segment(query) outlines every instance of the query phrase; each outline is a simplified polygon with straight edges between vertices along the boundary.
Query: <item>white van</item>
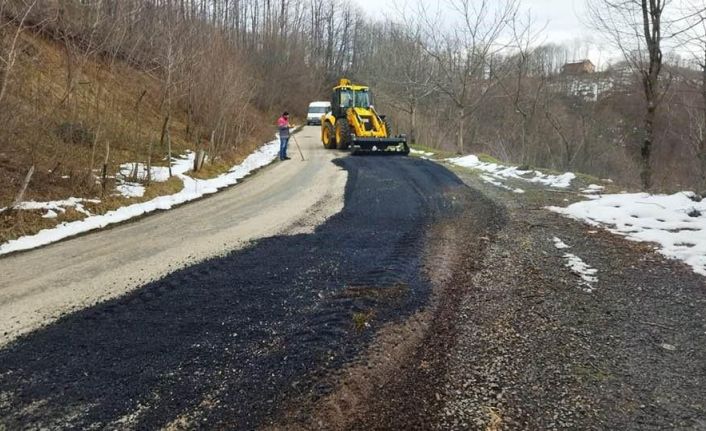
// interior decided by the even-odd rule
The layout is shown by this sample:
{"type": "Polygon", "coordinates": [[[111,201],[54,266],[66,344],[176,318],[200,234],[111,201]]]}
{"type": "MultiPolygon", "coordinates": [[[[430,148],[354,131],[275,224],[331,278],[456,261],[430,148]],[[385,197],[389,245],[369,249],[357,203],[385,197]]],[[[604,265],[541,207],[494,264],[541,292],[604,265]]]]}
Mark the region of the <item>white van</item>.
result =
{"type": "Polygon", "coordinates": [[[314,125],[312,124],[320,125],[322,116],[331,110],[331,106],[330,102],[326,101],[315,101],[309,104],[307,115],[307,125],[314,125]]]}

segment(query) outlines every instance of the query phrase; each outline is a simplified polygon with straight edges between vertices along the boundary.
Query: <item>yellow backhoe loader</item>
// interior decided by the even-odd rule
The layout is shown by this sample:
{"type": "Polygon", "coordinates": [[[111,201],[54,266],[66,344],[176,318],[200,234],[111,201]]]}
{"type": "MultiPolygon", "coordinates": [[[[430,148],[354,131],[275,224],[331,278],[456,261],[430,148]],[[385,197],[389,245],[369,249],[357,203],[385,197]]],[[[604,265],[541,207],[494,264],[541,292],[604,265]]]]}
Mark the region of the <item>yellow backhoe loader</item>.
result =
{"type": "Polygon", "coordinates": [[[324,147],[328,149],[351,149],[354,154],[397,154],[408,155],[410,150],[405,135],[392,136],[392,131],[389,123],[384,116],[377,113],[372,104],[372,96],[368,87],[360,85],[354,85],[348,79],[342,78],[337,86],[333,88],[331,103],[331,111],[322,118],[321,135],[324,147]]]}

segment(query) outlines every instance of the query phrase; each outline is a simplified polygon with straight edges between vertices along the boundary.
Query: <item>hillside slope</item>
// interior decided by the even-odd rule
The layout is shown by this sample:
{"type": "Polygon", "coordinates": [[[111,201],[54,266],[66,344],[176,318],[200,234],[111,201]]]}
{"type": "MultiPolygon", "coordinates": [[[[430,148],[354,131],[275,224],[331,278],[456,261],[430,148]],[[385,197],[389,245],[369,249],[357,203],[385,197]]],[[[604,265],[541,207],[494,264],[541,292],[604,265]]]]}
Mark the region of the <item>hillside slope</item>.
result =
{"type": "MultiPolygon", "coordinates": [[[[132,175],[131,169],[120,171],[121,165],[127,162],[166,166],[168,150],[166,135],[162,133],[165,121],[164,84],[157,73],[143,72],[118,59],[104,56],[83,56],[78,52],[72,52],[66,43],[26,31],[21,34],[16,63],[10,74],[8,89],[0,116],[8,132],[0,135],[0,208],[10,207],[20,191],[30,167],[35,167],[22,201],[57,201],[71,197],[100,200],[83,205],[92,213],[102,213],[128,203],[132,203],[181,189],[181,181],[174,179],[164,182],[150,182],[145,178],[126,178],[132,175]],[[116,192],[116,185],[124,180],[147,186],[143,197],[128,197],[116,192]],[[106,176],[101,174],[106,161],[106,176]]],[[[246,105],[239,135],[248,137],[237,140],[225,138],[220,144],[222,148],[199,173],[199,177],[213,176],[238,162],[272,134],[266,114],[246,105]]],[[[211,132],[180,105],[171,111],[169,133],[172,157],[201,149],[209,153],[213,145],[211,132]]],[[[43,218],[44,212],[30,209],[0,212],[0,243],[59,223],[82,218],[84,214],[74,208],[67,208],[55,218],[43,218]]]]}

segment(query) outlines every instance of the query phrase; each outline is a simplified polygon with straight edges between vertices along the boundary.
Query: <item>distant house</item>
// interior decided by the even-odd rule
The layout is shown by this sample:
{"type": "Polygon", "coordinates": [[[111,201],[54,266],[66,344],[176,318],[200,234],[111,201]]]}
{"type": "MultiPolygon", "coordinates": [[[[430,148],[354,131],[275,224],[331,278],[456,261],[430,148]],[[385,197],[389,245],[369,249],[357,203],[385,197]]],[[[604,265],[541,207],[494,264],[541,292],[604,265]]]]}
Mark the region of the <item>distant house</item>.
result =
{"type": "Polygon", "coordinates": [[[578,62],[565,63],[562,67],[562,74],[567,75],[578,75],[591,74],[595,72],[595,66],[590,60],[586,59],[578,62]]]}

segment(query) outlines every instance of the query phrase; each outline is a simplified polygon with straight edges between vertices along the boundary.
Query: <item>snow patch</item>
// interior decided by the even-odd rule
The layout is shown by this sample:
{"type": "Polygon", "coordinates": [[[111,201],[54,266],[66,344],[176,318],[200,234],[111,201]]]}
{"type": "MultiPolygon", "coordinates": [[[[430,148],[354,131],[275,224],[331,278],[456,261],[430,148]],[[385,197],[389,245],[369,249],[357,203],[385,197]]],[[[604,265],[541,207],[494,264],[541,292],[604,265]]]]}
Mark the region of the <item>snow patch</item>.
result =
{"type": "Polygon", "coordinates": [[[582,193],[589,194],[595,194],[604,191],[605,187],[600,185],[595,184],[591,184],[585,188],[581,190],[582,193]]]}
{"type": "Polygon", "coordinates": [[[560,238],[556,237],[553,237],[553,241],[556,248],[559,249],[563,249],[570,248],[570,246],[569,246],[563,242],[560,238]]]}
{"type": "Polygon", "coordinates": [[[456,165],[476,169],[485,172],[494,177],[499,178],[515,179],[534,183],[538,183],[549,187],[560,188],[567,188],[571,185],[571,181],[576,178],[575,174],[570,172],[558,175],[545,174],[536,170],[522,170],[517,167],[507,166],[494,163],[482,162],[476,155],[470,155],[466,156],[446,159],[449,162],[456,165]]]}
{"type": "Polygon", "coordinates": [[[142,197],[145,192],[145,188],[142,184],[128,182],[124,182],[116,186],[116,189],[122,196],[130,198],[133,197],[142,197]]]}
{"type": "MultiPolygon", "coordinates": [[[[251,154],[239,165],[234,166],[230,171],[215,178],[203,180],[191,178],[183,173],[190,169],[189,158],[193,161],[191,153],[186,159],[179,159],[173,166],[173,173],[184,182],[184,188],[179,192],[171,195],[161,196],[146,202],[133,204],[110,211],[102,215],[90,215],[82,220],[62,223],[53,228],[43,230],[34,235],[26,236],[0,244],[0,255],[17,251],[30,249],[58,241],[65,238],[120,222],[158,210],[167,210],[176,205],[199,198],[207,194],[214,193],[220,189],[237,183],[241,179],[253,171],[270,163],[276,158],[279,150],[279,141],[273,141],[262,146],[258,150],[251,154]]],[[[43,209],[64,211],[63,206],[72,206],[81,212],[86,210],[80,205],[81,202],[100,202],[94,200],[71,198],[69,200],[52,202],[22,202],[23,209],[43,209]],[[57,202],[72,204],[64,205],[57,202]]],[[[161,178],[163,171],[157,167],[157,175],[152,179],[161,178]]]]}
{"type": "MultiPolygon", "coordinates": [[[[581,285],[584,291],[591,293],[593,290],[593,284],[597,282],[598,278],[595,276],[598,271],[586,263],[579,257],[571,253],[564,253],[563,257],[565,260],[565,266],[569,268],[573,273],[579,276],[582,280],[581,285]]],[[[559,238],[555,236],[552,240],[556,248],[560,250],[570,248],[570,246],[568,245],[559,238]]]]}
{"type": "Polygon", "coordinates": [[[512,191],[515,193],[524,193],[524,190],[519,188],[513,188],[506,185],[500,181],[490,176],[481,174],[480,176],[481,180],[485,182],[507,190],[512,191]]]}
{"type": "MultiPolygon", "coordinates": [[[[137,181],[147,181],[148,176],[147,173],[150,172],[150,181],[157,182],[165,182],[169,180],[170,176],[169,167],[159,166],[151,166],[149,171],[144,163],[130,162],[121,164],[118,175],[116,179],[118,183],[116,190],[123,196],[129,198],[144,196],[145,191],[145,187],[137,181]]],[[[192,170],[194,164],[195,156],[194,152],[189,151],[182,156],[172,158],[171,163],[172,176],[178,176],[192,170]]]]}
{"type": "MultiPolygon", "coordinates": [[[[59,213],[64,213],[68,208],[72,208],[81,213],[87,215],[92,215],[89,211],[84,208],[83,203],[87,202],[92,203],[99,203],[100,200],[70,197],[68,199],[52,201],[25,201],[18,204],[15,208],[21,210],[46,210],[47,212],[41,216],[44,218],[53,218],[57,217],[59,213]]],[[[1,208],[0,211],[1,212],[8,208],[1,208]]]]}
{"type": "MultiPolygon", "coordinates": [[[[148,177],[148,170],[145,164],[141,163],[135,163],[131,162],[121,164],[119,170],[119,175],[125,180],[129,179],[141,181],[146,181],[148,177]]],[[[171,162],[172,175],[176,175],[183,174],[192,169],[195,158],[195,152],[187,152],[184,156],[173,158],[171,162]]],[[[150,181],[161,182],[165,182],[170,178],[169,173],[169,167],[163,166],[151,166],[149,170],[150,174],[150,181]]]]}
{"type": "Polygon", "coordinates": [[[566,261],[565,266],[569,267],[572,272],[580,277],[584,282],[584,290],[591,292],[593,289],[592,284],[597,282],[599,280],[595,275],[598,271],[590,266],[577,256],[571,253],[565,253],[563,256],[566,261]]]}
{"type": "Polygon", "coordinates": [[[670,195],[651,195],[647,193],[632,193],[603,195],[593,200],[578,202],[564,208],[558,207],[548,207],[553,211],[584,222],[590,225],[603,227],[614,233],[626,236],[630,240],[656,243],[660,253],[668,257],[681,260],[691,266],[696,273],[706,276],[706,200],[696,201],[696,195],[692,192],[681,192],[670,195]]]}
{"type": "Polygon", "coordinates": [[[422,151],[414,149],[410,149],[410,153],[413,154],[421,156],[423,158],[427,158],[431,157],[436,153],[422,151]]]}
{"type": "Polygon", "coordinates": [[[591,184],[585,188],[580,190],[584,197],[591,199],[598,199],[606,187],[595,184],[591,184]]]}

